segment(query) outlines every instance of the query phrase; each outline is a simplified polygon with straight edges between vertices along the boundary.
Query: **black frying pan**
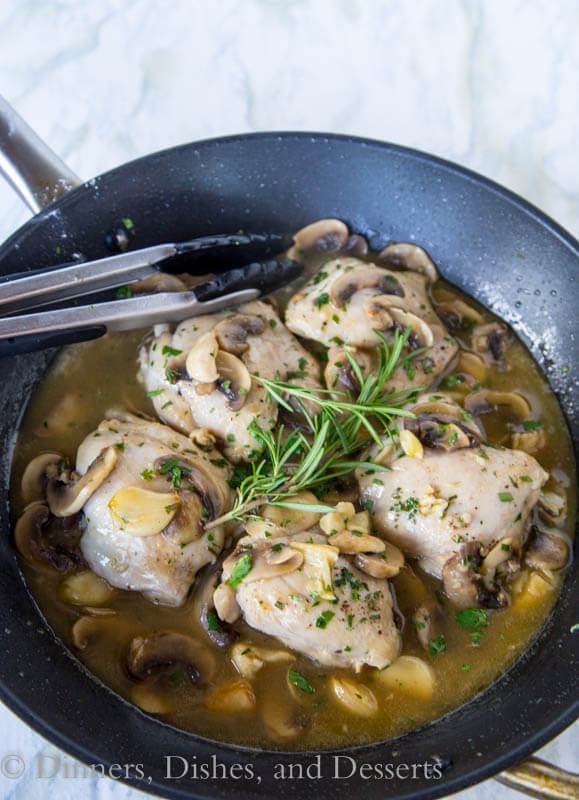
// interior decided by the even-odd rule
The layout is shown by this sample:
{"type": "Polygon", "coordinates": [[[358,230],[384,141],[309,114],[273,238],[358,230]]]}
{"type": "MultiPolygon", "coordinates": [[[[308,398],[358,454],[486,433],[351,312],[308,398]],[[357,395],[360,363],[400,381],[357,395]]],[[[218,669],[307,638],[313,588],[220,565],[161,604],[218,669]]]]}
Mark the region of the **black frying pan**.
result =
{"type": "MultiPolygon", "coordinates": [[[[137,160],[70,191],[29,221],[0,248],[0,275],[63,262],[80,253],[90,259],[108,255],[107,236],[128,216],[134,222],[133,248],[230,231],[293,231],[320,217],[339,217],[379,249],[389,240],[417,241],[428,250],[444,276],[509,322],[538,359],[565,409],[576,449],[579,443],[579,411],[572,393],[577,377],[576,315],[579,308],[578,243],[550,219],[518,197],[474,173],[425,154],[389,144],[335,135],[282,133],[238,136],[189,144],[137,160]]],[[[28,398],[55,351],[0,360],[0,423],[4,442],[0,510],[2,516],[0,612],[0,696],[13,711],[53,743],[86,763],[142,764],[150,782],[128,777],[138,787],[171,797],[240,797],[316,798],[355,797],[435,798],[482,780],[521,761],[572,722],[576,716],[577,635],[569,632],[576,620],[577,567],[566,579],[559,603],[535,642],[509,672],[464,707],[422,729],[398,739],[350,750],[358,764],[419,764],[434,759],[441,771],[441,779],[400,775],[387,780],[356,775],[337,781],[333,779],[333,754],[322,754],[322,780],[274,780],[274,765],[313,761],[313,756],[249,751],[203,740],[145,716],[96,681],[54,636],[39,633],[42,619],[23,582],[10,536],[8,481],[15,433],[28,398]],[[213,753],[222,764],[251,763],[262,781],[165,780],[165,754],[208,762],[213,753]]]]}

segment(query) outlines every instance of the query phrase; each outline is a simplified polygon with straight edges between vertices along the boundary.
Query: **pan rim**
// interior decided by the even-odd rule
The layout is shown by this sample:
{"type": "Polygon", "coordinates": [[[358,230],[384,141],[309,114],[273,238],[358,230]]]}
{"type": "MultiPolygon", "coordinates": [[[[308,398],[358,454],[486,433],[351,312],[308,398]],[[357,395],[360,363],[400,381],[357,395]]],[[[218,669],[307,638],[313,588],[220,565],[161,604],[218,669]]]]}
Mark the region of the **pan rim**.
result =
{"type": "MultiPolygon", "coordinates": [[[[536,206],[500,184],[464,166],[423,151],[388,142],[343,134],[296,131],[271,131],[210,138],[183,144],[140,157],[107,171],[78,187],[53,203],[18,229],[0,248],[0,256],[5,249],[14,245],[21,236],[28,234],[29,227],[55,210],[75,201],[78,189],[84,189],[92,183],[124,170],[134,170],[140,162],[152,163],[155,159],[177,152],[252,139],[275,140],[309,140],[313,143],[346,142],[389,151],[413,160],[429,163],[464,178],[497,194],[548,230],[575,254],[579,256],[579,242],[566,230],[536,206]]],[[[572,702],[565,711],[506,755],[456,777],[445,780],[438,790],[433,785],[430,796],[434,798],[477,783],[516,763],[546,743],[571,723],[576,715],[577,702],[572,702]]],[[[0,696],[7,706],[31,727],[60,748],[87,764],[95,762],[87,748],[76,743],[40,718],[7,690],[2,682],[0,686],[0,696]]],[[[145,786],[138,780],[129,778],[126,782],[144,791],[153,793],[158,788],[167,791],[167,784],[161,783],[145,786]]],[[[173,796],[191,797],[191,793],[172,786],[173,796]]],[[[530,647],[540,639],[551,620],[550,616],[530,647]]],[[[423,795],[423,789],[414,794],[404,794],[408,798],[423,795]]],[[[571,573],[566,578],[567,591],[573,577],[571,573]]],[[[394,743],[405,737],[387,741],[394,743]]],[[[356,752],[357,748],[350,748],[347,752],[356,752]]],[[[224,748],[233,746],[221,743],[224,748]]]]}

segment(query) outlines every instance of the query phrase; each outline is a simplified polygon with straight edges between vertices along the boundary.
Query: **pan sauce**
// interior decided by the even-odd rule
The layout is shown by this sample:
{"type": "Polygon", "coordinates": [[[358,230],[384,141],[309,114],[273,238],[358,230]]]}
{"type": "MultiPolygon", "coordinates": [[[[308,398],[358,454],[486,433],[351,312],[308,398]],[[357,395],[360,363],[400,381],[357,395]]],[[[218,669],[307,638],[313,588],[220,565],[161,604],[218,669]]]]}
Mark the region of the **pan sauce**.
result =
{"type": "MultiPolygon", "coordinates": [[[[227,656],[227,650],[211,643],[199,620],[200,612],[195,590],[181,608],[153,604],[136,592],[117,590],[100,605],[117,612],[115,616],[94,616],[86,647],[79,650],[72,641],[71,627],[83,614],[83,601],[71,602],[71,592],[65,588],[68,578],[51,568],[22,560],[26,580],[50,626],[97,677],[119,694],[151,711],[161,711],[161,720],[212,739],[249,746],[312,750],[348,746],[394,736],[413,730],[461,705],[501,675],[525,649],[537,633],[557,599],[563,575],[562,570],[540,574],[526,566],[505,585],[512,597],[511,606],[488,611],[485,624],[462,628],[455,609],[441,591],[441,583],[414,565],[392,579],[399,607],[406,619],[401,635],[403,656],[420,660],[405,662],[405,670],[398,675],[368,667],[356,675],[350,670],[322,666],[296,653],[287,661],[267,664],[245,684],[227,656]],[[133,637],[168,628],[197,638],[216,653],[218,667],[208,691],[191,682],[186,667],[177,663],[138,683],[126,670],[126,652],[133,637]],[[437,598],[441,611],[436,645],[425,650],[419,643],[412,615],[425,593],[437,598]],[[353,680],[352,708],[337,699],[331,679],[345,679],[346,695],[353,680]],[[288,668],[305,680],[301,687],[288,684],[288,668]],[[365,704],[366,688],[376,700],[365,704]]],[[[56,450],[74,461],[77,447],[98,425],[110,407],[121,406],[152,415],[151,401],[136,377],[135,357],[143,331],[106,337],[95,342],[69,347],[60,353],[30,401],[22,422],[14,458],[12,481],[13,508],[16,515],[24,508],[20,482],[26,465],[41,452],[56,450]]],[[[531,405],[531,419],[541,421],[545,444],[533,454],[551,477],[543,489],[565,495],[568,510],[576,507],[574,465],[569,437],[558,403],[530,356],[519,340],[512,340],[505,355],[507,370],[491,365],[481,383],[490,390],[521,393],[531,405]]],[[[435,309],[457,298],[463,299],[490,323],[495,317],[440,279],[430,290],[435,309]]],[[[488,441],[510,444],[509,414],[497,411],[483,416],[488,441]]],[[[463,398],[471,386],[457,379],[456,357],[428,391],[450,390],[463,398]]],[[[240,620],[233,625],[243,640],[254,646],[288,650],[240,620]]],[[[470,346],[469,330],[455,333],[462,352],[470,346]]],[[[572,514],[560,525],[572,536],[572,514]]],[[[312,259],[310,274],[319,259],[312,259]]]]}

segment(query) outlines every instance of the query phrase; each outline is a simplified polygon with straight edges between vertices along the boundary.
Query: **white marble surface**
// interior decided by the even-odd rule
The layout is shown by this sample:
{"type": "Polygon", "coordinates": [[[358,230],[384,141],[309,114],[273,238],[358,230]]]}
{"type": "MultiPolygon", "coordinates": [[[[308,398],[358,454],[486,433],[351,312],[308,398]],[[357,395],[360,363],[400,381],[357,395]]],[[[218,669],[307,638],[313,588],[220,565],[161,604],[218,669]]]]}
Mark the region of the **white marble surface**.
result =
{"type": "MultiPolygon", "coordinates": [[[[336,131],[384,139],[430,151],[478,170],[524,196],[577,235],[579,226],[579,174],[576,145],[579,5],[576,0],[425,0],[405,3],[400,0],[107,0],[1,0],[0,5],[0,91],[81,177],[88,178],[134,157],[189,140],[239,132],[278,129],[336,131]]],[[[20,800],[49,797],[133,800],[143,794],[107,779],[86,781],[59,775],[47,782],[33,778],[31,764],[36,753],[55,754],[55,749],[4,709],[0,707],[1,757],[14,752],[29,765],[18,779],[0,775],[0,797],[20,800]]],[[[23,204],[0,181],[0,240],[28,218],[23,204]]],[[[547,746],[544,756],[569,768],[577,768],[576,728],[547,746]]],[[[517,795],[491,781],[456,795],[463,800],[513,798],[517,795]]]]}

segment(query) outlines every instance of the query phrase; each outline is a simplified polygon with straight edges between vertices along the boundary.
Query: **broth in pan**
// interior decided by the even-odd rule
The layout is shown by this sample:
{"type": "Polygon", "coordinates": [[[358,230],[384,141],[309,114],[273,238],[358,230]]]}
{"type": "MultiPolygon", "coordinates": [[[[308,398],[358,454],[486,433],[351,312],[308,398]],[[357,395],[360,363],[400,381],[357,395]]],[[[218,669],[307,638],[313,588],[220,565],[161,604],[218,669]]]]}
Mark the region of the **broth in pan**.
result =
{"type": "Polygon", "coordinates": [[[571,443],[558,403],[528,352],[500,320],[442,280],[428,255],[416,245],[394,244],[375,254],[339,221],[323,220],[299,232],[288,256],[305,262],[307,278],[272,300],[149,330],[116,335],[62,350],[30,401],[21,426],[13,464],[12,495],[16,540],[28,586],[53,629],[98,678],[146,712],[199,735],[252,747],[313,750],[355,745],[411,731],[463,704],[507,670],[540,629],[556,601],[570,556],[576,483],[571,443]]]}

